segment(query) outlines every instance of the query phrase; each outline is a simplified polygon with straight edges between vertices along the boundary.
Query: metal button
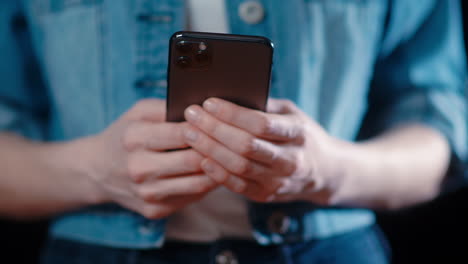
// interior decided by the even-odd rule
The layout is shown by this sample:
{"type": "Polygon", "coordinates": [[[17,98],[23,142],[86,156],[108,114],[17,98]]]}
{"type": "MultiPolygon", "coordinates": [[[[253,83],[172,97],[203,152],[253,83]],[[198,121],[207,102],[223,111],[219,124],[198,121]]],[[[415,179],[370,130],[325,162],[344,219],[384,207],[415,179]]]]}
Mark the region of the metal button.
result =
{"type": "Polygon", "coordinates": [[[221,252],[215,257],[216,264],[238,264],[237,258],[235,256],[232,251],[228,250],[225,250],[221,252]]]}
{"type": "Polygon", "coordinates": [[[216,255],[215,260],[216,264],[237,264],[239,263],[232,251],[228,250],[225,250],[216,255]]]}
{"type": "Polygon", "coordinates": [[[248,1],[241,4],[238,11],[239,15],[245,23],[252,24],[256,24],[260,23],[263,19],[265,15],[265,11],[264,8],[261,3],[260,3],[256,1],[248,1]]]}
{"type": "Polygon", "coordinates": [[[286,234],[288,231],[291,225],[291,220],[288,216],[281,212],[274,212],[269,218],[267,224],[268,224],[268,228],[270,232],[280,234],[286,234]]]}

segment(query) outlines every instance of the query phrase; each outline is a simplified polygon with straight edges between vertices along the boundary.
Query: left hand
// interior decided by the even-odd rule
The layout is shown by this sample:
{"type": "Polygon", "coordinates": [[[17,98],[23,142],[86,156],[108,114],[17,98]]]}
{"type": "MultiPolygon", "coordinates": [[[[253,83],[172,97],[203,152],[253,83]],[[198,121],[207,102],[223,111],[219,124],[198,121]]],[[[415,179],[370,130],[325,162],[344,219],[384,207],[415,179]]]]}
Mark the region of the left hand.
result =
{"type": "Polygon", "coordinates": [[[329,204],[335,181],[335,172],[332,165],[335,151],[334,139],[290,101],[269,99],[267,113],[242,107],[218,98],[210,98],[204,102],[203,107],[194,104],[185,110],[185,117],[190,125],[185,132],[186,143],[206,157],[200,165],[206,174],[219,183],[223,184],[232,191],[242,194],[251,199],[258,202],[272,202],[304,200],[320,204],[329,204]]]}

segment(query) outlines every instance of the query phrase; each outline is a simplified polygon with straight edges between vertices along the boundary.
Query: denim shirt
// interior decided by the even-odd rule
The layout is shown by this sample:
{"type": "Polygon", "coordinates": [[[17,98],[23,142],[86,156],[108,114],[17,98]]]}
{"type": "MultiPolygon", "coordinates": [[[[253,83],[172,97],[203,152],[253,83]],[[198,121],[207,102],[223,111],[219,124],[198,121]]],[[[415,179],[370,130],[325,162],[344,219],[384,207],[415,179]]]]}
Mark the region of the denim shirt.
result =
{"type": "MultiPolygon", "coordinates": [[[[260,4],[246,13],[242,13],[251,0],[227,0],[226,4],[230,30],[236,34],[268,36],[275,44],[274,62],[271,89],[271,97],[291,99],[312,118],[320,123],[332,136],[351,141],[372,137],[391,127],[407,122],[416,122],[435,128],[448,138],[453,151],[453,160],[465,159],[467,151],[466,101],[464,97],[465,63],[459,2],[455,1],[437,0],[410,1],[406,0],[255,0],[260,4]]],[[[171,34],[185,28],[184,0],[2,0],[0,4],[0,129],[21,134],[31,139],[45,141],[65,141],[96,134],[102,131],[140,99],[147,97],[166,98],[168,41],[171,34]]],[[[255,239],[262,244],[290,242],[325,238],[372,224],[375,220],[372,211],[365,209],[319,207],[310,203],[297,202],[278,204],[249,203],[249,215],[255,239]]],[[[53,221],[50,230],[52,236],[115,247],[150,248],[162,246],[166,220],[151,220],[112,204],[87,208],[59,216],[53,221]]]]}

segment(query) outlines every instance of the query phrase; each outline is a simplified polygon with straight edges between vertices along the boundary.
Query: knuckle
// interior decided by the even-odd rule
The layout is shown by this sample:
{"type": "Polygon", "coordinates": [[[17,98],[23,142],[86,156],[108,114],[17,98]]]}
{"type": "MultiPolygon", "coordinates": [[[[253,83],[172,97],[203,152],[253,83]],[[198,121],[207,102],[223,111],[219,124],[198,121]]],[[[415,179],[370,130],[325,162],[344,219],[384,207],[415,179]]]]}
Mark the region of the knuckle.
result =
{"type": "Polygon", "coordinates": [[[258,134],[262,136],[266,136],[270,134],[273,128],[272,120],[266,115],[264,114],[260,114],[258,120],[258,134]]]}
{"type": "Polygon", "coordinates": [[[296,173],[299,168],[301,163],[301,159],[300,155],[296,154],[293,154],[289,160],[287,160],[285,168],[285,173],[289,176],[290,176],[296,173]]]}
{"type": "Polygon", "coordinates": [[[184,142],[184,134],[189,128],[190,130],[191,125],[187,122],[182,122],[184,123],[177,124],[172,132],[173,137],[178,141],[180,142],[184,142]]]}
{"type": "Polygon", "coordinates": [[[201,162],[203,159],[203,157],[199,154],[193,150],[190,150],[186,152],[183,159],[184,165],[185,166],[189,169],[199,169],[200,167],[201,162]]]}
{"type": "Polygon", "coordinates": [[[137,189],[137,194],[140,199],[146,202],[151,202],[155,200],[156,196],[157,195],[153,195],[149,192],[141,188],[137,189]]]}
{"type": "Polygon", "coordinates": [[[217,133],[218,133],[219,126],[219,122],[218,122],[213,118],[205,117],[201,119],[201,121],[203,124],[205,128],[206,132],[212,135],[214,135],[217,133]]]}
{"type": "Polygon", "coordinates": [[[168,196],[166,193],[158,192],[154,192],[156,193],[153,193],[147,197],[149,199],[147,200],[145,201],[162,201],[169,197],[168,196]]]}
{"type": "Polygon", "coordinates": [[[231,116],[232,110],[229,106],[224,103],[220,102],[218,102],[218,109],[216,115],[221,117],[224,118],[230,119],[232,115],[231,116]]]}
{"type": "Polygon", "coordinates": [[[167,209],[156,207],[151,207],[149,206],[145,208],[142,213],[144,217],[148,219],[155,220],[167,217],[171,212],[167,209]]]}
{"type": "Polygon", "coordinates": [[[137,182],[141,182],[146,174],[147,173],[146,169],[144,165],[139,158],[134,155],[133,155],[128,158],[127,165],[127,174],[133,181],[137,182]]]}
{"type": "Polygon", "coordinates": [[[252,165],[249,161],[242,159],[237,162],[233,172],[238,175],[244,175],[249,174],[252,170],[252,165]]]}
{"type": "Polygon", "coordinates": [[[247,137],[244,141],[244,142],[240,144],[240,154],[246,156],[254,154],[258,149],[258,145],[256,139],[253,137],[247,137]]]}
{"type": "Polygon", "coordinates": [[[216,153],[218,147],[217,146],[214,141],[212,141],[207,137],[203,136],[205,135],[200,135],[199,139],[199,145],[204,147],[205,153],[205,154],[212,155],[216,153]]]}
{"type": "Polygon", "coordinates": [[[193,190],[195,194],[200,194],[208,191],[210,187],[211,186],[204,182],[200,182],[195,184],[194,183],[193,190]]]}
{"type": "Polygon", "coordinates": [[[136,136],[136,125],[134,124],[129,124],[124,130],[121,140],[121,142],[125,150],[129,152],[133,151],[138,148],[140,144],[139,139],[140,138],[136,136]]]}
{"type": "Polygon", "coordinates": [[[287,135],[289,139],[295,139],[298,143],[305,141],[306,135],[306,127],[302,124],[304,124],[304,121],[300,118],[296,116],[294,116],[292,120],[293,121],[293,125],[292,125],[288,134],[287,135]]]}
{"type": "Polygon", "coordinates": [[[220,184],[226,183],[228,180],[230,176],[230,174],[226,171],[224,169],[222,170],[218,170],[220,171],[216,172],[216,177],[213,177],[216,182],[220,184]]]}
{"type": "Polygon", "coordinates": [[[296,139],[299,143],[303,144],[305,142],[306,138],[306,128],[305,130],[304,126],[300,125],[299,120],[298,123],[298,127],[296,135],[296,139]]]}
{"type": "Polygon", "coordinates": [[[283,106],[284,104],[285,109],[290,110],[294,109],[295,107],[295,103],[288,99],[281,99],[280,102],[283,106]]]}

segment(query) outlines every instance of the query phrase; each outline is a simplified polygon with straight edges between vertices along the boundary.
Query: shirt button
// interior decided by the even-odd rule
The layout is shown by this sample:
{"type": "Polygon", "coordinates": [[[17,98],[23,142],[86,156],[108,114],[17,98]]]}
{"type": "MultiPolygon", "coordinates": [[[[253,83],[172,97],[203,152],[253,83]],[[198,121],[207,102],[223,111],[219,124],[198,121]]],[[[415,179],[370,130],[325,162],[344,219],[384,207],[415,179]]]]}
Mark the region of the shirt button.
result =
{"type": "Polygon", "coordinates": [[[265,15],[265,11],[263,7],[259,2],[255,1],[248,1],[241,4],[238,11],[239,15],[244,22],[250,24],[256,24],[260,23],[263,19],[265,15]]]}
{"type": "Polygon", "coordinates": [[[238,261],[232,251],[228,250],[225,250],[216,255],[215,260],[216,264],[238,264],[238,261]]]}
{"type": "Polygon", "coordinates": [[[291,225],[291,220],[288,216],[281,212],[274,212],[268,219],[268,223],[267,221],[269,231],[273,233],[282,234],[286,234],[288,231],[291,225]]]}

